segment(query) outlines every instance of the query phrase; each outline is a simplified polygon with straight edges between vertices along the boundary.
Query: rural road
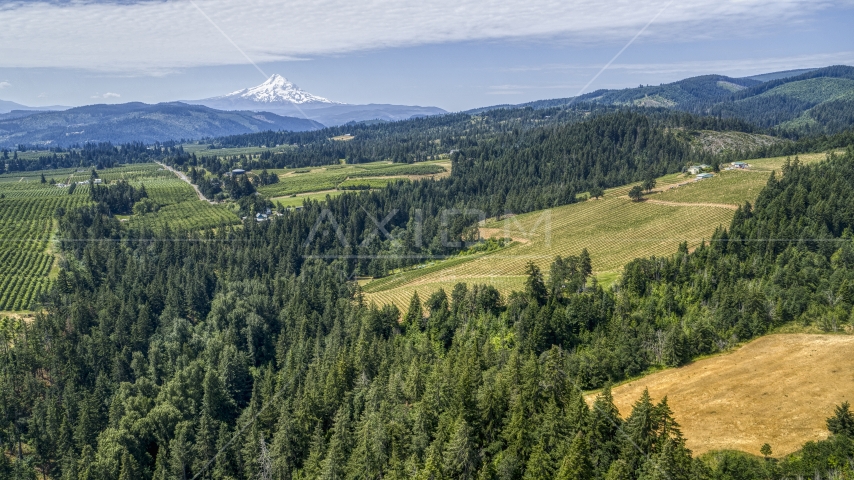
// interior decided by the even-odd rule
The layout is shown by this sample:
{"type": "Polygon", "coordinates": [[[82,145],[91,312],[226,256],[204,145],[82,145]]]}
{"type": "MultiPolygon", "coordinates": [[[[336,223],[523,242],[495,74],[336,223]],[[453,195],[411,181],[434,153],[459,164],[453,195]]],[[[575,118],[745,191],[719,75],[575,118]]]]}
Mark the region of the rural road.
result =
{"type": "Polygon", "coordinates": [[[185,174],[176,170],[169,166],[159,162],[155,162],[165,169],[170,171],[176,175],[180,179],[189,184],[194,190],[198,196],[200,200],[205,201],[211,204],[215,204],[215,202],[206,198],[200,191],[196,185],[192,184],[185,174]]]}

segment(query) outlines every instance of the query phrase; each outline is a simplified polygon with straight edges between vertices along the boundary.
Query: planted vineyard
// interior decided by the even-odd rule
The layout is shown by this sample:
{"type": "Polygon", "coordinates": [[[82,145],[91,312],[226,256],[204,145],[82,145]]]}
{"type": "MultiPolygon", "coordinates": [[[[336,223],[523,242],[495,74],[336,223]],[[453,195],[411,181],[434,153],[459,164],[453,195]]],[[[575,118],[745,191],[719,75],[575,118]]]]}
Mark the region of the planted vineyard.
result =
{"type": "MultiPolygon", "coordinates": [[[[91,203],[88,184],[79,182],[88,182],[92,175],[91,169],[60,169],[0,176],[0,275],[0,311],[19,311],[32,309],[42,293],[50,288],[59,263],[51,241],[56,229],[56,213],[59,207],[68,211],[91,203]],[[69,194],[69,187],[53,185],[51,181],[64,185],[75,184],[73,193],[69,194]],[[40,182],[43,174],[46,182],[40,182]]],[[[238,216],[224,205],[213,205],[199,200],[191,186],[156,164],[135,164],[97,171],[96,175],[105,185],[122,179],[137,187],[144,186],[151,200],[158,206],[157,211],[128,217],[123,224],[130,228],[144,227],[155,231],[167,227],[173,230],[198,230],[239,223],[238,216]]]]}
{"type": "MultiPolygon", "coordinates": [[[[608,284],[618,278],[624,265],[636,258],[672,255],[683,241],[691,248],[710,238],[717,227],[728,225],[738,205],[755,199],[773,171],[780,172],[786,157],[750,161],[750,171],[725,171],[708,180],[696,181],[692,175],[668,175],[657,180],[656,191],[645,195],[646,201],[634,202],[627,197],[630,185],[608,190],[602,198],[486,223],[480,232],[483,237],[508,237],[515,241],[511,246],[492,253],[435,261],[411,270],[366,283],[363,287],[367,300],[382,304],[393,304],[404,310],[416,291],[422,299],[441,288],[449,293],[456,283],[484,284],[493,286],[503,293],[524,289],[525,265],[531,261],[546,272],[555,257],[578,255],[584,247],[589,250],[597,279],[608,284]]],[[[825,153],[801,156],[801,163],[815,162],[825,158],[825,153]]]]}
{"type": "Polygon", "coordinates": [[[259,193],[269,198],[339,189],[351,189],[355,187],[370,188],[383,188],[390,182],[401,179],[414,178],[428,178],[447,174],[451,168],[449,161],[436,161],[416,164],[394,164],[386,162],[380,162],[352,165],[337,165],[314,168],[288,169],[276,170],[272,172],[279,175],[280,182],[270,185],[258,188],[259,193]]]}
{"type": "MultiPolygon", "coordinates": [[[[51,248],[51,238],[55,229],[55,213],[58,208],[71,209],[88,203],[88,188],[82,187],[77,189],[70,196],[67,189],[40,182],[40,173],[22,176],[0,178],[0,256],[0,311],[18,311],[31,309],[41,294],[50,287],[52,279],[51,272],[56,266],[57,260],[51,248]]],[[[56,176],[71,177],[72,171],[53,171],[56,176]]]]}
{"type": "Polygon", "coordinates": [[[145,228],[155,230],[161,230],[167,227],[173,231],[186,230],[200,230],[238,223],[240,220],[234,212],[224,205],[214,205],[200,200],[192,187],[177,177],[171,172],[156,164],[136,164],[107,170],[101,176],[105,181],[124,180],[136,187],[145,187],[148,197],[157,207],[156,211],[131,215],[124,219],[128,228],[145,228]]]}

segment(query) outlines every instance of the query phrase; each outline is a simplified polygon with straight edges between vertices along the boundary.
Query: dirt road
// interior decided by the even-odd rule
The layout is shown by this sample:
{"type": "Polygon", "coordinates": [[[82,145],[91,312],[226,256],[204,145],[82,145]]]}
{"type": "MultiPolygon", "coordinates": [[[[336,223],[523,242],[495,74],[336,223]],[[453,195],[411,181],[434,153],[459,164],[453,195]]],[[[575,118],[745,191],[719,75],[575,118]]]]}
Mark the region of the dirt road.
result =
{"type": "Polygon", "coordinates": [[[169,166],[159,162],[155,162],[165,169],[170,171],[175,174],[178,178],[187,183],[193,188],[200,200],[205,201],[211,204],[217,203],[208,199],[202,194],[197,186],[191,183],[187,176],[181,172],[176,170],[169,166]]]}

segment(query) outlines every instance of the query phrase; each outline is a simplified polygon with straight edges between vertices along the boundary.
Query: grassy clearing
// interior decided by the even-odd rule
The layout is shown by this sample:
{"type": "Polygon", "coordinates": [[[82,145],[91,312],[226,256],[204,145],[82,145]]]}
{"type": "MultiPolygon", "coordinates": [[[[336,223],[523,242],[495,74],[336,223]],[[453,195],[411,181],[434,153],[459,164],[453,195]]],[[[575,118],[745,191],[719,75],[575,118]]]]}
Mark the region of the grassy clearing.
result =
{"type": "MultiPolygon", "coordinates": [[[[363,288],[367,300],[382,304],[392,303],[405,309],[413,293],[418,292],[422,300],[441,287],[448,291],[458,282],[491,284],[504,294],[523,288],[525,266],[530,260],[546,272],[555,256],[578,255],[586,247],[591,255],[597,280],[607,286],[617,281],[625,264],[634,258],[669,255],[675,252],[681,242],[687,241],[690,249],[709,239],[717,226],[728,226],[737,206],[747,201],[754,201],[766,183],[772,171],[780,172],[786,157],[750,160],[751,169],[747,171],[725,171],[714,178],[695,182],[693,176],[674,174],[659,178],[657,192],[647,195],[648,201],[636,203],[626,198],[630,185],[607,190],[604,198],[522,215],[498,222],[489,222],[480,230],[483,237],[508,237],[517,241],[509,247],[489,254],[437,261],[423,267],[366,283],[363,288]]],[[[802,164],[825,159],[825,153],[800,156],[802,164]]]]}
{"type": "Polygon", "coordinates": [[[687,439],[688,447],[697,455],[713,450],[733,449],[759,455],[760,446],[767,442],[772,446],[775,456],[783,456],[799,449],[805,442],[828,437],[824,420],[832,413],[834,405],[854,399],[854,378],[850,373],[854,367],[854,336],[838,335],[776,334],[763,337],[747,344],[734,352],[703,359],[681,368],[665,370],[613,388],[615,402],[622,414],[627,415],[645,388],[656,401],[667,395],[670,406],[687,439]]]}
{"type": "Polygon", "coordinates": [[[389,162],[379,162],[351,165],[336,165],[312,168],[286,169],[280,169],[271,171],[280,177],[279,183],[265,186],[258,189],[259,193],[269,198],[285,197],[290,195],[333,190],[342,187],[357,185],[366,185],[371,188],[383,188],[391,181],[401,178],[419,179],[436,178],[449,174],[451,166],[449,161],[445,160],[408,164],[397,164],[389,162]]]}
{"type": "Polygon", "coordinates": [[[240,155],[255,156],[265,152],[277,153],[286,151],[294,147],[288,145],[276,146],[269,146],[269,148],[253,147],[227,148],[210,148],[209,144],[186,144],[182,145],[185,152],[194,153],[198,156],[210,156],[223,157],[240,155]]]}
{"type": "MultiPolygon", "coordinates": [[[[753,201],[766,184],[772,171],[776,171],[779,176],[787,157],[776,157],[774,158],[752,160],[747,163],[751,166],[749,170],[736,170],[722,171],[713,178],[693,182],[670,189],[666,189],[659,194],[649,197],[654,200],[661,201],[693,203],[706,203],[710,202],[728,204],[739,205],[747,201],[753,201]]],[[[812,163],[826,159],[826,154],[810,154],[798,156],[800,163],[812,163]]]]}
{"type": "Polygon", "coordinates": [[[276,197],[270,200],[275,204],[281,204],[284,208],[302,206],[306,200],[321,201],[325,201],[328,195],[333,198],[345,193],[342,191],[330,191],[328,192],[324,192],[305,194],[290,196],[276,197]]]}
{"type": "Polygon", "coordinates": [[[687,138],[690,140],[695,147],[710,153],[716,153],[726,151],[749,151],[761,147],[786,142],[787,140],[760,134],[751,134],[739,132],[697,131],[692,131],[687,138]]]}
{"type": "Polygon", "coordinates": [[[759,97],[771,97],[781,95],[816,104],[832,100],[852,97],[851,91],[854,90],[854,80],[843,78],[830,78],[824,77],[798,81],[784,84],[767,91],[759,95],[759,97]]]}

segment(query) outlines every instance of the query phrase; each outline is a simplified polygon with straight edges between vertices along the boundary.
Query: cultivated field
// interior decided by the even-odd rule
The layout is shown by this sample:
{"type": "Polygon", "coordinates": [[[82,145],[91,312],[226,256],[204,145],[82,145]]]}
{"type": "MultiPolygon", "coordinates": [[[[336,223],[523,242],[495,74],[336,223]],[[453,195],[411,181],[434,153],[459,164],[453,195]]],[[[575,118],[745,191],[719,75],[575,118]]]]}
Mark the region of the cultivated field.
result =
{"type": "MultiPolygon", "coordinates": [[[[824,420],[833,413],[834,406],[844,401],[854,401],[854,336],[841,335],[777,334],[760,338],[731,353],[700,360],[684,367],[659,372],[613,388],[615,402],[624,418],[630,413],[632,405],[646,388],[656,402],[665,396],[687,440],[687,446],[697,455],[713,450],[735,449],[758,455],[761,444],[769,443],[777,457],[797,451],[806,441],[822,439],[828,436],[824,420]]],[[[591,394],[587,400],[591,402],[595,395],[591,394]]]]}
{"type": "Polygon", "coordinates": [[[307,193],[327,191],[345,187],[362,186],[369,188],[380,188],[385,186],[391,181],[402,179],[420,179],[437,178],[449,174],[451,167],[450,160],[421,162],[416,164],[397,164],[389,162],[378,162],[350,165],[336,165],[321,167],[273,170],[272,173],[279,174],[280,183],[259,187],[258,192],[269,198],[276,198],[307,193]]]}
{"type": "Polygon", "coordinates": [[[276,206],[280,205],[285,208],[302,206],[306,200],[321,201],[325,201],[327,196],[334,198],[344,193],[344,190],[329,190],[331,191],[299,194],[280,197],[275,197],[270,199],[276,206]]]}
{"type": "Polygon", "coordinates": [[[99,174],[105,181],[122,178],[138,187],[144,185],[149,197],[161,207],[159,211],[142,215],[133,215],[128,218],[128,225],[132,228],[145,227],[153,229],[161,229],[167,226],[173,230],[193,230],[217,227],[221,225],[236,224],[240,221],[236,214],[225,205],[213,205],[200,200],[191,186],[177,177],[174,173],[164,169],[157,164],[135,164],[115,169],[106,170],[104,174],[99,174]]]}
{"type": "MultiPolygon", "coordinates": [[[[0,176],[0,244],[0,311],[15,311],[28,310],[41,293],[46,291],[50,286],[57,263],[51,240],[56,225],[54,215],[58,207],[69,209],[85,205],[89,200],[87,187],[78,188],[71,196],[68,191],[40,181],[42,172],[21,172],[0,176]]],[[[47,177],[70,178],[76,173],[75,169],[45,171],[47,177]]]]}
{"type": "Polygon", "coordinates": [[[223,157],[243,155],[254,157],[266,152],[276,153],[280,153],[292,148],[294,148],[288,145],[276,146],[270,146],[269,148],[253,147],[220,148],[212,149],[209,144],[200,144],[193,143],[189,144],[183,144],[182,147],[186,153],[194,153],[198,156],[209,156],[223,157]]]}
{"type": "MultiPolygon", "coordinates": [[[[449,291],[455,284],[461,282],[493,285],[504,294],[523,288],[525,265],[531,260],[546,273],[555,256],[577,255],[586,247],[591,255],[595,276],[604,284],[615,282],[627,261],[642,257],[671,255],[684,240],[692,248],[709,238],[718,226],[728,226],[738,205],[755,200],[773,170],[779,172],[786,157],[750,161],[751,169],[746,171],[725,171],[713,178],[695,182],[692,175],[669,175],[658,179],[657,189],[642,202],[632,202],[627,196],[630,185],[608,190],[603,198],[513,217],[499,222],[488,222],[481,230],[481,236],[511,238],[517,242],[509,247],[496,252],[431,262],[412,270],[366,283],[363,287],[367,300],[382,304],[392,303],[405,310],[413,293],[417,291],[422,300],[441,287],[449,291]]],[[[800,156],[801,163],[814,162],[825,158],[825,154],[800,156]]]]}
{"type": "MultiPolygon", "coordinates": [[[[89,180],[92,169],[82,168],[13,173],[0,175],[0,311],[28,311],[40,294],[49,288],[56,272],[58,263],[52,240],[57,228],[55,213],[59,207],[68,210],[89,204],[89,187],[85,184],[78,185],[71,195],[68,188],[40,182],[42,173],[47,181],[69,184],[89,180]]],[[[110,169],[98,170],[98,176],[106,183],[123,179],[138,187],[144,185],[151,199],[161,206],[158,212],[121,218],[129,228],[145,226],[154,230],[168,225],[172,230],[209,228],[239,222],[239,218],[225,206],[208,204],[199,200],[190,186],[156,164],[134,164],[110,169]]]]}

